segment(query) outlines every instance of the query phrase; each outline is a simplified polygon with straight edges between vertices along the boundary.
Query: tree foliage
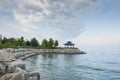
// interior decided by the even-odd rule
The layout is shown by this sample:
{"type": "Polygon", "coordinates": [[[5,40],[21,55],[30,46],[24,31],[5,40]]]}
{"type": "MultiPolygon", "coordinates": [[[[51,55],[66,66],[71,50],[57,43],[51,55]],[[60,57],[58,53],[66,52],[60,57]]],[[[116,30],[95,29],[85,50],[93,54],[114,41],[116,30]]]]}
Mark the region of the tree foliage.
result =
{"type": "Polygon", "coordinates": [[[49,49],[53,49],[58,47],[59,45],[59,44],[58,40],[55,40],[51,38],[47,40],[48,39],[43,39],[41,45],[39,43],[37,39],[36,38],[32,38],[29,42],[29,40],[25,41],[23,36],[19,37],[21,38],[9,38],[3,37],[3,39],[2,39],[0,44],[0,48],[11,48],[24,47],[37,48],[49,49]]]}
{"type": "Polygon", "coordinates": [[[52,49],[54,46],[54,41],[51,37],[48,42],[48,48],[52,49]]]}
{"type": "Polygon", "coordinates": [[[53,40],[51,37],[49,40],[44,39],[41,44],[41,48],[46,48],[44,49],[48,48],[46,49],[52,49],[56,48],[59,44],[57,40],[53,40]]]}
{"type": "Polygon", "coordinates": [[[18,41],[19,46],[24,46],[25,44],[24,37],[23,36],[19,38],[18,41]]]}
{"type": "Polygon", "coordinates": [[[4,37],[1,42],[2,44],[7,43],[7,39],[8,38],[4,37]]]}
{"type": "Polygon", "coordinates": [[[17,39],[13,38],[9,38],[3,37],[3,39],[1,41],[0,48],[17,48],[17,46],[25,46],[24,36],[23,38],[23,36],[17,39]]]}
{"type": "Polygon", "coordinates": [[[55,40],[54,45],[55,48],[59,46],[59,44],[58,40],[55,40]]]}
{"type": "Polygon", "coordinates": [[[41,44],[41,47],[44,48],[48,48],[48,41],[45,39],[44,38],[41,44]]]}
{"type": "Polygon", "coordinates": [[[26,46],[30,46],[31,44],[29,40],[26,41],[26,46]]]}
{"type": "Polygon", "coordinates": [[[39,45],[39,43],[36,38],[32,38],[30,44],[31,42],[31,46],[34,47],[38,47],[39,45]]]}

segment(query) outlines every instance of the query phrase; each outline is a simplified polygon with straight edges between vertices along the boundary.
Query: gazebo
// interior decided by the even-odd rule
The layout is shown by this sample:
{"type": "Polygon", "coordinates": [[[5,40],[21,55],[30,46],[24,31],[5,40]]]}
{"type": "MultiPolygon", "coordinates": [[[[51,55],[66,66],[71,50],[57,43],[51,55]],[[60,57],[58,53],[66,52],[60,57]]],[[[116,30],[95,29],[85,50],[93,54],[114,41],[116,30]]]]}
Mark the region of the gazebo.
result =
{"type": "Polygon", "coordinates": [[[65,44],[64,42],[65,48],[67,47],[68,48],[74,48],[75,43],[74,45],[71,41],[67,41],[65,44]]]}

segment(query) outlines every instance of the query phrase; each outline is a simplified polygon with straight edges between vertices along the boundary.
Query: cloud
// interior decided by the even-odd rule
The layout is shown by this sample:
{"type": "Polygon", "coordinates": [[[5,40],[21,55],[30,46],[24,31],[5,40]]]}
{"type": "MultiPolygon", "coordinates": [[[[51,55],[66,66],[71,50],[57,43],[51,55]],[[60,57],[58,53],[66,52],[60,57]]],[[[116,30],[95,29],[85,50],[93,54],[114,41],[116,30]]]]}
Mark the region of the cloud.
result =
{"type": "MultiPolygon", "coordinates": [[[[14,10],[14,15],[17,20],[23,25],[25,29],[22,31],[26,31],[26,27],[25,26],[29,24],[29,27],[31,23],[32,25],[32,26],[36,27],[35,30],[38,27],[33,23],[38,22],[42,21],[45,22],[46,25],[51,27],[52,28],[57,27],[58,31],[59,31],[58,35],[60,35],[60,38],[63,34],[68,38],[67,36],[72,33],[74,35],[71,35],[72,37],[75,36],[74,37],[78,35],[78,33],[79,35],[82,28],[83,30],[83,26],[82,25],[78,25],[78,23],[74,20],[73,22],[73,19],[77,19],[77,17],[78,17],[83,13],[89,13],[93,11],[98,7],[97,5],[99,1],[97,0],[17,0],[16,2],[18,6],[16,7],[18,8],[14,10]]],[[[29,28],[31,28],[30,26],[29,28]]]]}
{"type": "Polygon", "coordinates": [[[12,13],[13,12],[13,8],[14,10],[17,6],[15,2],[16,1],[6,0],[0,0],[0,12],[5,12],[12,13]]]}
{"type": "MultiPolygon", "coordinates": [[[[77,22],[78,17],[82,14],[84,13],[88,13],[88,14],[92,12],[98,8],[99,0],[12,0],[14,1],[8,0],[8,3],[7,1],[8,8],[5,7],[6,3],[6,0],[2,0],[2,8],[3,6],[6,11],[9,7],[9,11],[11,10],[13,15],[15,18],[22,26],[21,30],[24,32],[30,32],[31,30],[35,30],[42,26],[36,25],[36,23],[44,22],[47,27],[48,25],[51,29],[51,31],[54,30],[53,28],[58,28],[56,29],[60,32],[54,31],[51,33],[56,32],[53,34],[58,34],[62,38],[64,33],[64,39],[65,37],[68,38],[75,37],[80,34],[83,28],[83,25],[81,23],[77,22]],[[73,35],[69,36],[67,36],[71,34],[73,35]]],[[[48,33],[49,34],[50,30],[48,33]]]]}
{"type": "Polygon", "coordinates": [[[28,33],[30,32],[30,30],[34,29],[38,29],[38,27],[34,25],[35,24],[31,21],[32,19],[33,18],[29,15],[30,20],[29,18],[28,20],[26,16],[25,18],[25,16],[20,14],[15,11],[14,12],[14,17],[17,18],[15,19],[19,21],[22,26],[21,30],[22,29],[21,31],[28,33]]]}
{"type": "Polygon", "coordinates": [[[46,23],[48,26],[52,26],[54,28],[50,30],[53,32],[54,30],[55,34],[56,32],[58,36],[59,34],[58,38],[59,37],[62,39],[68,39],[73,38],[77,36],[84,31],[84,25],[79,22],[76,21],[78,20],[73,19],[69,20],[47,20],[46,23]]]}
{"type": "Polygon", "coordinates": [[[59,18],[64,17],[62,18],[66,17],[68,18],[72,17],[76,17],[80,15],[81,13],[88,12],[86,13],[93,11],[95,8],[96,10],[97,5],[99,0],[18,0],[16,1],[18,6],[17,12],[29,18],[29,15],[34,16],[35,20],[36,21],[43,20],[50,18],[57,18],[61,17],[59,18]],[[36,17],[38,17],[38,19],[36,20],[36,17]]]}

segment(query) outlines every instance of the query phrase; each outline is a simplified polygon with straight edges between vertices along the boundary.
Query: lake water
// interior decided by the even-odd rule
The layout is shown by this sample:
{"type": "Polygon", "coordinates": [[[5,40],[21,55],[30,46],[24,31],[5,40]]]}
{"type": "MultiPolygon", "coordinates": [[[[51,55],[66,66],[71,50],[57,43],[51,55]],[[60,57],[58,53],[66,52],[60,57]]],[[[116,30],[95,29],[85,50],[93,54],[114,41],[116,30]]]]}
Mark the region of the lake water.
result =
{"type": "Polygon", "coordinates": [[[114,52],[116,53],[112,52],[114,53],[96,53],[78,54],[73,55],[63,54],[43,54],[37,55],[27,59],[26,60],[25,62],[27,66],[27,68],[32,69],[40,73],[41,77],[41,80],[120,80],[120,53],[114,52]]]}

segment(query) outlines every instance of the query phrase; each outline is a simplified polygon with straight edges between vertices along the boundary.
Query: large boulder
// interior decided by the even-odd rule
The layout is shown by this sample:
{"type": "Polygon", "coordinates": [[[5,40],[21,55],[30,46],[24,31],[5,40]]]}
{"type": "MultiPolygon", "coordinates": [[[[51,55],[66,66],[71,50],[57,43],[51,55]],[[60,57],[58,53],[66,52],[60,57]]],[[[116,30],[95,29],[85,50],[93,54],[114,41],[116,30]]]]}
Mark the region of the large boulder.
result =
{"type": "Polygon", "coordinates": [[[1,50],[0,51],[0,62],[6,62],[15,60],[13,54],[14,53],[8,52],[7,51],[3,49],[1,50]]]}
{"type": "Polygon", "coordinates": [[[13,76],[13,74],[7,74],[3,76],[0,78],[0,80],[8,80],[12,78],[13,76]]]}
{"type": "Polygon", "coordinates": [[[30,80],[40,80],[40,74],[37,72],[30,72],[28,73],[29,75],[30,80]]]}
{"type": "Polygon", "coordinates": [[[8,80],[26,80],[24,78],[24,74],[21,72],[17,73],[15,73],[11,79],[8,80]]]}
{"type": "Polygon", "coordinates": [[[39,77],[35,76],[33,77],[29,77],[29,80],[37,80],[41,80],[37,78],[39,77]]]}
{"type": "Polygon", "coordinates": [[[16,72],[20,72],[24,75],[24,79],[27,80],[28,80],[29,76],[28,72],[23,70],[24,69],[22,69],[18,67],[17,67],[15,72],[18,73],[16,72]]]}
{"type": "Polygon", "coordinates": [[[0,65],[0,76],[4,75],[5,73],[5,68],[1,63],[0,65]]]}
{"type": "Polygon", "coordinates": [[[8,65],[7,71],[8,73],[12,73],[16,72],[16,68],[18,67],[24,70],[26,69],[26,65],[21,61],[17,61],[13,62],[9,64],[8,65]]]}

